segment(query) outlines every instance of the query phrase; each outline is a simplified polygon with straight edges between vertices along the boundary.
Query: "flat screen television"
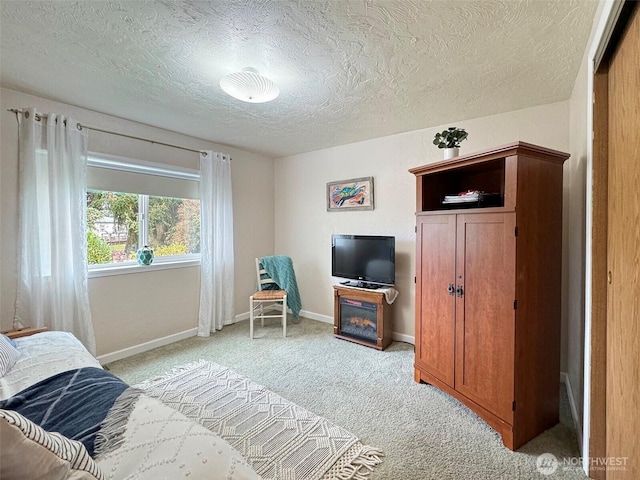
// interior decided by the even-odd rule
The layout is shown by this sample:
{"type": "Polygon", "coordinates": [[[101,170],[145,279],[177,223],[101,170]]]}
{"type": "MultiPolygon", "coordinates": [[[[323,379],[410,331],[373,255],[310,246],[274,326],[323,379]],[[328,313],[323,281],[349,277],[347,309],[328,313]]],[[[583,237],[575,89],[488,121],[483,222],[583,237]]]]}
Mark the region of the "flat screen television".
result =
{"type": "Polygon", "coordinates": [[[386,285],[395,285],[395,236],[377,236],[332,234],[332,276],[353,280],[357,282],[340,282],[345,284],[367,288],[376,288],[386,285]]]}

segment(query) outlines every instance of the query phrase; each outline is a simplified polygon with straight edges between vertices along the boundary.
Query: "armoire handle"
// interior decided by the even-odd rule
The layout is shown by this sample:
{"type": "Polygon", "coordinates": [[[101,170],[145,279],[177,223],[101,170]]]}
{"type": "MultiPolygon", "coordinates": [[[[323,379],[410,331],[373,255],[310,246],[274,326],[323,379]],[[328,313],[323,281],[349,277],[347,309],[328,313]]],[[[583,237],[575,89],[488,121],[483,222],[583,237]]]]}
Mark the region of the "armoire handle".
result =
{"type": "Polygon", "coordinates": [[[453,296],[454,294],[454,284],[452,283],[451,282],[448,286],[447,290],[449,294],[453,296]]]}
{"type": "Polygon", "coordinates": [[[459,298],[463,297],[463,287],[462,285],[458,285],[456,289],[456,293],[459,298]]]}

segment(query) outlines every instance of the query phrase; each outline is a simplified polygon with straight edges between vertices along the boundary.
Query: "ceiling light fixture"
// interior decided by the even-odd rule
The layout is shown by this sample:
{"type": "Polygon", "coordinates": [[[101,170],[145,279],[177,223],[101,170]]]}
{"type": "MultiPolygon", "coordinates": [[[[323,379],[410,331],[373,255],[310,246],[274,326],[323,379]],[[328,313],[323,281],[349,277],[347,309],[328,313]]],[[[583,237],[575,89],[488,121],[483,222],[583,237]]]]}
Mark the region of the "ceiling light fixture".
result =
{"type": "Polygon", "coordinates": [[[280,91],[278,86],[271,80],[259,74],[257,70],[253,68],[247,67],[238,72],[229,74],[223,77],[220,81],[220,86],[224,92],[239,100],[251,103],[262,103],[270,101],[278,97],[280,91]]]}

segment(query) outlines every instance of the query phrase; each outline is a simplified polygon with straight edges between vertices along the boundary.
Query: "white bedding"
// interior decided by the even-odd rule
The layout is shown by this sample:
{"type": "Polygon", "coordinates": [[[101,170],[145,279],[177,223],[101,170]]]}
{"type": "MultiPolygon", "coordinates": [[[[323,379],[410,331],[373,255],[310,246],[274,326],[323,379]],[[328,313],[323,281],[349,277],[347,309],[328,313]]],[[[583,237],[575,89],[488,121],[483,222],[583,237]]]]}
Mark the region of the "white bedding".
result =
{"type": "Polygon", "coordinates": [[[34,384],[51,376],[70,370],[86,367],[102,368],[100,364],[70,332],[50,331],[16,339],[18,352],[20,356],[16,363],[5,376],[0,377],[0,400],[6,399],[34,384]]]}
{"type": "MultiPolygon", "coordinates": [[[[186,417],[181,413],[143,394],[138,399],[128,419],[122,445],[115,450],[100,456],[96,460],[106,478],[113,480],[176,480],[182,478],[216,480],[260,480],[260,476],[250,467],[240,453],[219,436],[186,417]]],[[[14,366],[0,380],[0,400],[6,399],[32,385],[52,376],[66,371],[87,367],[102,368],[99,363],[71,333],[52,331],[16,339],[19,358],[14,366]]]]}
{"type": "Polygon", "coordinates": [[[124,443],[114,451],[98,457],[96,461],[107,480],[177,480],[181,478],[215,480],[260,480],[260,476],[250,467],[240,453],[218,435],[191,420],[181,413],[155,399],[142,394],[139,398],[129,418],[124,435],[124,443]]]}

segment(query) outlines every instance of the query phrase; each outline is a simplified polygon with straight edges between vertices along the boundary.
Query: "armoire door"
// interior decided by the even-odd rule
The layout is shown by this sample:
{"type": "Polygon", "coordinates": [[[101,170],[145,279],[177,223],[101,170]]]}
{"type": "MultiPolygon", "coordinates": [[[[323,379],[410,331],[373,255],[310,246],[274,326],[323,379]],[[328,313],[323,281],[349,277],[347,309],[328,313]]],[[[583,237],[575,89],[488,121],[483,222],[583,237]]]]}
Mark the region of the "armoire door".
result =
{"type": "Polygon", "coordinates": [[[450,284],[452,292],[455,273],[456,215],[431,215],[417,217],[416,282],[416,365],[448,385],[454,387],[455,316],[453,296],[448,292],[450,284]]]}
{"type": "Polygon", "coordinates": [[[456,352],[455,389],[510,424],[513,417],[514,383],[515,301],[515,262],[516,256],[515,213],[476,213],[457,215],[456,304],[456,352]]]}

